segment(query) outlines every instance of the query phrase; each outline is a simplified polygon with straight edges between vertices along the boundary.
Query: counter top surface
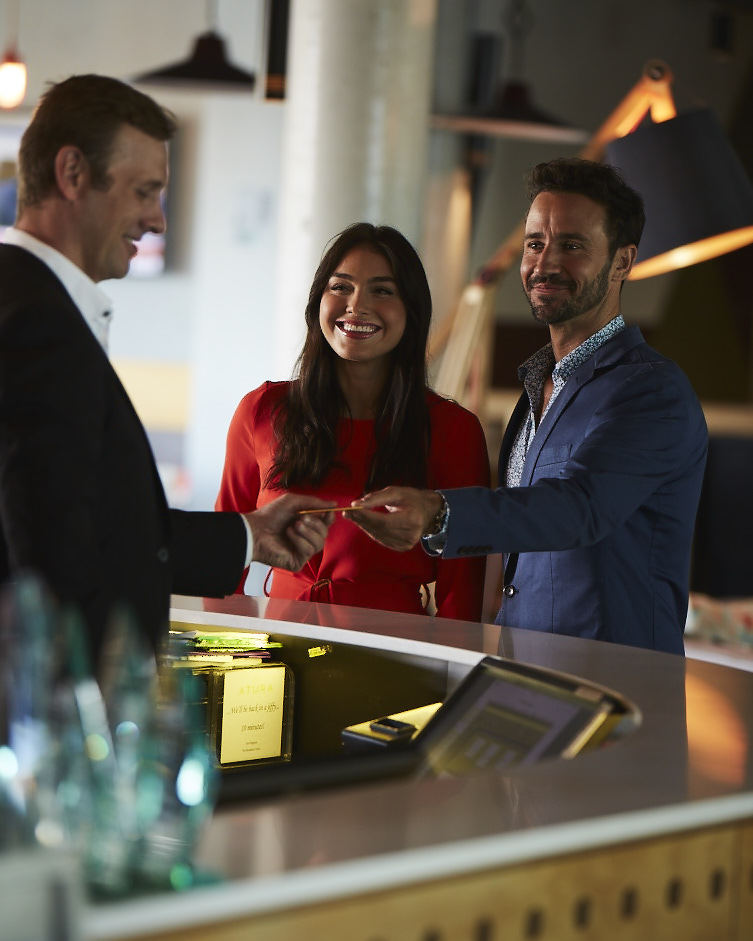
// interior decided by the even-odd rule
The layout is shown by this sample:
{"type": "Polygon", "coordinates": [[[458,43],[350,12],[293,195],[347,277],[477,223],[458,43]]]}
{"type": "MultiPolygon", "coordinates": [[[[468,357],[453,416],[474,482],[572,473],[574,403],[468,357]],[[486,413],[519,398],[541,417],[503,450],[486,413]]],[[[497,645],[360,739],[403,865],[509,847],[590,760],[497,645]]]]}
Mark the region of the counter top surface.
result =
{"type": "Polygon", "coordinates": [[[198,853],[199,864],[220,873],[227,881],[211,891],[196,890],[167,904],[146,900],[141,907],[105,906],[92,914],[98,937],[105,937],[113,917],[132,919],[135,927],[172,917],[196,920],[202,910],[221,904],[226,917],[398,884],[407,879],[419,880],[753,816],[753,673],[722,665],[618,645],[458,621],[301,602],[280,602],[238,596],[220,601],[175,597],[173,614],[179,619],[259,629],[282,634],[288,633],[442,659],[468,669],[484,655],[495,654],[579,676],[620,693],[637,707],[642,718],[639,727],[618,741],[570,760],[549,761],[496,774],[450,779],[397,779],[267,799],[218,811],[207,828],[198,853]]]}

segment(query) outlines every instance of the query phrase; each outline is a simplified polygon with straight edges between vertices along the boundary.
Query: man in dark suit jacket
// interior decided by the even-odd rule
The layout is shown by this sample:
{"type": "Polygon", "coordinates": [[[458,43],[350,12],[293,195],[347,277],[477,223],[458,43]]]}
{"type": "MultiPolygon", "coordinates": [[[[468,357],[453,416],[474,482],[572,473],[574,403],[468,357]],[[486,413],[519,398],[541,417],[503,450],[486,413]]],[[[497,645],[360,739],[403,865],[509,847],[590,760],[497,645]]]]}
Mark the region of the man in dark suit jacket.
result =
{"type": "Polygon", "coordinates": [[[170,592],[216,596],[232,593],[249,559],[297,570],[322,547],[330,517],[298,516],[299,509],[332,505],[309,497],[287,496],[252,514],[183,512],[169,509],[145,431],[103,348],[109,315],[107,299],[95,282],[125,275],[143,233],[163,231],[165,224],[160,198],[167,182],[167,142],[175,128],[173,117],[148,97],[118,81],[100,76],[77,76],[51,87],[42,99],[22,140],[19,158],[19,193],[16,223],[0,246],[0,581],[26,570],[41,574],[59,600],[74,604],[83,612],[95,660],[111,613],[117,604],[127,607],[155,645],[166,631],[170,592]]]}
{"type": "Polygon", "coordinates": [[[499,461],[499,489],[467,488],[437,492],[390,487],[360,501],[367,508],[388,505],[390,513],[363,512],[349,517],[387,545],[404,551],[422,538],[425,548],[448,557],[499,552],[507,554],[502,602],[496,623],[682,653],[692,536],[707,451],[707,434],[703,412],[682,370],[647,345],[637,327],[626,327],[619,311],[620,291],[634,261],[644,221],[642,201],[610,167],[579,160],[559,160],[533,168],[529,182],[531,204],[527,217],[520,276],[535,319],[548,326],[551,342],[519,368],[525,389],[506,430],[499,461]]]}

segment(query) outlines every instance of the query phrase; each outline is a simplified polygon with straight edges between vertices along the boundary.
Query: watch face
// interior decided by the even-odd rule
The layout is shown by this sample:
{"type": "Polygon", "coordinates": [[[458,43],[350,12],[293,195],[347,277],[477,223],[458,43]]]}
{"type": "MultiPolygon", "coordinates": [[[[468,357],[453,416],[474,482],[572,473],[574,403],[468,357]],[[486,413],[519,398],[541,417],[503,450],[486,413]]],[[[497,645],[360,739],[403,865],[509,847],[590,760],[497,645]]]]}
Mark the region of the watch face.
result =
{"type": "Polygon", "coordinates": [[[438,515],[438,532],[439,532],[446,528],[449,516],[449,506],[447,501],[443,494],[440,494],[442,501],[442,505],[438,515]]]}
{"type": "Polygon", "coordinates": [[[442,501],[440,508],[431,521],[426,531],[423,536],[434,536],[440,533],[446,527],[449,510],[449,506],[444,496],[440,493],[439,495],[442,501]]]}

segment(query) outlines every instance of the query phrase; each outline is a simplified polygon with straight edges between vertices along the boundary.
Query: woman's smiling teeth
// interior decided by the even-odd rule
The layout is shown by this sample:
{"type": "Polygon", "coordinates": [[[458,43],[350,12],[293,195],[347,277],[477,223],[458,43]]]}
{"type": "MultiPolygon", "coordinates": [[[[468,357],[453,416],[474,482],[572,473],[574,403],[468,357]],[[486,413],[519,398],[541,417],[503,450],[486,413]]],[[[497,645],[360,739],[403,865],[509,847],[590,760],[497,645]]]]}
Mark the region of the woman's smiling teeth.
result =
{"type": "Polygon", "coordinates": [[[374,334],[382,328],[374,324],[366,323],[365,324],[346,321],[336,321],[337,328],[347,336],[356,336],[363,338],[374,334]]]}

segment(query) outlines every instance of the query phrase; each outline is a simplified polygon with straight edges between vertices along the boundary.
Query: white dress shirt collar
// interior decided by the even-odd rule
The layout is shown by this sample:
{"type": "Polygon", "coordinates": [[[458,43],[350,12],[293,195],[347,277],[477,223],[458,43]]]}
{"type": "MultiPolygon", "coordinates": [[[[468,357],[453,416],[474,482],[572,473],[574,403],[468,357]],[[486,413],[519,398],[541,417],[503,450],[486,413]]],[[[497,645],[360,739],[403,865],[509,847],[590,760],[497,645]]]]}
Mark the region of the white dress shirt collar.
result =
{"type": "Polygon", "coordinates": [[[106,352],[108,347],[109,326],[111,319],[111,300],[83,271],[65,256],[54,248],[22,230],[10,227],[3,233],[2,242],[20,247],[31,253],[49,267],[62,283],[81,313],[84,319],[106,352]]]}

